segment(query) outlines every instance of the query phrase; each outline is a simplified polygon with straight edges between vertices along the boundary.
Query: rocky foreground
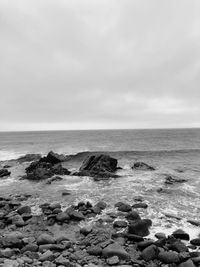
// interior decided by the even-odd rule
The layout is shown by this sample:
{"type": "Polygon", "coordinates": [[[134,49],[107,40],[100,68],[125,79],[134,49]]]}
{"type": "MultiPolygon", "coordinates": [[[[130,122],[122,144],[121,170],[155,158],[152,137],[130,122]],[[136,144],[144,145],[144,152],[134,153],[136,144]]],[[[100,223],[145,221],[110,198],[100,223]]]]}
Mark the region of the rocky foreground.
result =
{"type": "MultiPolygon", "coordinates": [[[[88,201],[79,203],[64,209],[60,203],[43,203],[41,198],[40,212],[39,216],[34,214],[31,207],[23,204],[32,195],[15,195],[10,197],[0,197],[0,266],[7,267],[34,266],[54,267],[59,266],[75,267],[116,266],[126,267],[133,266],[137,267],[144,266],[152,267],[156,266],[187,267],[200,266],[200,239],[198,236],[194,239],[190,240],[190,235],[180,228],[167,236],[163,233],[157,233],[153,240],[148,238],[151,230],[152,222],[149,218],[141,218],[138,210],[148,208],[146,203],[139,197],[135,198],[135,202],[131,205],[126,203],[121,202],[115,203],[114,212],[110,212],[105,202],[101,201],[94,205],[88,201]]],[[[117,165],[117,160],[106,155],[93,155],[85,159],[80,168],[76,172],[72,172],[64,167],[61,163],[68,160],[65,156],[50,152],[45,158],[38,155],[28,155],[19,159],[19,162],[31,161],[30,165],[26,169],[23,178],[32,181],[46,180],[48,184],[61,178],[57,175],[67,175],[90,176],[97,180],[101,179],[118,178],[116,171],[120,168],[117,165]]],[[[142,171],[154,171],[155,168],[142,162],[135,162],[132,167],[133,170],[142,171]]],[[[181,179],[164,174],[165,183],[169,184],[186,182],[186,180],[181,179]]],[[[0,170],[0,177],[6,177],[10,175],[9,164],[0,170]]],[[[199,227],[200,223],[193,221],[189,221],[199,227]]]]}

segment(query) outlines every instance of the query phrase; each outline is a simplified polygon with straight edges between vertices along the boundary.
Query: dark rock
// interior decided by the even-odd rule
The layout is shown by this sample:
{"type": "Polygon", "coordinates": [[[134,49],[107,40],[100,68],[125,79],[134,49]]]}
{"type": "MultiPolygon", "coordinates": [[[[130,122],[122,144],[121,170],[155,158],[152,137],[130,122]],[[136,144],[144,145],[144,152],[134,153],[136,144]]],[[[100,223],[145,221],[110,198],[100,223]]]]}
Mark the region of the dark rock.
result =
{"type": "Polygon", "coordinates": [[[200,246],[200,238],[195,238],[197,239],[193,239],[189,242],[193,245],[196,246],[200,246]]]}
{"type": "Polygon", "coordinates": [[[54,164],[60,163],[66,159],[64,155],[60,155],[56,153],[55,153],[52,151],[51,151],[46,155],[48,156],[44,157],[39,161],[44,162],[45,162],[49,163],[54,164]]]}
{"type": "Polygon", "coordinates": [[[128,204],[124,203],[120,203],[122,204],[118,206],[118,210],[124,212],[128,212],[132,210],[132,207],[128,204]]]}
{"type": "Polygon", "coordinates": [[[166,239],[166,237],[165,233],[156,233],[155,236],[157,239],[166,239]]]}
{"type": "Polygon", "coordinates": [[[138,170],[142,170],[146,171],[147,170],[154,171],[155,169],[155,168],[143,162],[135,162],[133,166],[132,165],[132,169],[138,170]]]}
{"type": "Polygon", "coordinates": [[[188,220],[186,221],[193,225],[198,226],[200,226],[200,221],[192,220],[188,220]]]}
{"type": "Polygon", "coordinates": [[[27,251],[34,252],[38,251],[38,246],[35,244],[27,244],[26,246],[21,249],[22,254],[23,253],[27,251]]]}
{"type": "Polygon", "coordinates": [[[60,222],[69,221],[70,220],[70,216],[65,212],[60,212],[62,213],[58,213],[56,217],[56,220],[60,222]]]}
{"type": "Polygon", "coordinates": [[[118,256],[121,259],[126,259],[124,260],[130,259],[130,256],[122,246],[116,243],[114,243],[107,246],[107,247],[103,249],[102,253],[105,258],[109,258],[114,256],[118,256]]]}
{"type": "Polygon", "coordinates": [[[30,206],[23,206],[19,208],[18,208],[17,212],[21,215],[25,213],[27,214],[31,213],[31,209],[30,206]]]}
{"type": "Polygon", "coordinates": [[[139,242],[144,241],[144,238],[141,236],[133,234],[126,233],[125,236],[128,240],[130,240],[134,242],[139,242]]]}
{"type": "Polygon", "coordinates": [[[37,239],[37,244],[40,245],[49,244],[53,244],[55,243],[55,239],[51,236],[47,234],[44,233],[40,235],[37,239]]]}
{"type": "Polygon", "coordinates": [[[188,240],[186,241],[190,240],[189,234],[185,233],[182,229],[177,229],[179,230],[174,231],[172,235],[173,236],[178,239],[184,240],[188,240]]]}
{"type": "Polygon", "coordinates": [[[92,155],[85,159],[81,167],[80,168],[78,175],[85,176],[96,176],[100,178],[107,178],[112,177],[112,175],[117,169],[117,161],[116,159],[104,154],[99,154],[101,155],[92,155]]]}
{"type": "Polygon", "coordinates": [[[66,196],[71,194],[72,193],[68,190],[66,189],[62,191],[62,196],[66,196]]]}
{"type": "Polygon", "coordinates": [[[128,225],[126,221],[122,221],[118,220],[119,221],[115,221],[113,225],[113,227],[119,227],[120,228],[127,227],[127,225],[128,225]]]}
{"type": "Polygon", "coordinates": [[[72,211],[69,215],[71,219],[75,220],[80,221],[85,219],[84,215],[80,212],[73,210],[75,211],[72,211]]]}
{"type": "Polygon", "coordinates": [[[61,181],[64,179],[62,177],[56,176],[55,177],[49,178],[46,183],[47,184],[51,184],[53,182],[61,181]]]}
{"type": "Polygon", "coordinates": [[[148,222],[145,220],[141,220],[139,221],[138,221],[134,223],[129,225],[128,232],[128,233],[138,235],[143,237],[148,235],[150,234],[149,231],[149,227],[150,227],[148,222]]]}
{"type": "Polygon", "coordinates": [[[142,251],[142,257],[145,261],[149,261],[153,260],[157,257],[158,251],[157,247],[155,245],[151,245],[147,247],[142,251]]]}
{"type": "Polygon", "coordinates": [[[12,173],[11,172],[4,168],[5,169],[0,169],[0,178],[3,177],[8,176],[12,173]]]}
{"type": "Polygon", "coordinates": [[[183,183],[187,181],[188,180],[184,179],[174,176],[166,174],[165,177],[165,184],[170,184],[179,183],[183,183]]]}
{"type": "Polygon", "coordinates": [[[102,210],[104,210],[107,206],[107,204],[105,202],[101,201],[99,202],[94,206],[96,206],[102,210]]]}
{"type": "Polygon", "coordinates": [[[181,262],[180,261],[179,258],[178,253],[170,251],[163,251],[165,252],[160,252],[158,256],[158,259],[162,262],[166,264],[177,263],[181,262]]]}
{"type": "Polygon", "coordinates": [[[125,216],[128,221],[137,221],[141,220],[140,216],[139,215],[136,211],[132,211],[130,212],[125,216]]]}
{"type": "Polygon", "coordinates": [[[146,203],[135,203],[137,204],[133,204],[132,207],[133,208],[141,208],[145,209],[149,207],[148,206],[146,203]]]}
{"type": "Polygon", "coordinates": [[[89,248],[88,247],[87,252],[88,254],[96,256],[100,256],[102,253],[102,248],[99,246],[93,246],[89,248]]]}
{"type": "Polygon", "coordinates": [[[153,244],[155,242],[152,240],[144,240],[146,241],[142,241],[138,243],[138,248],[141,250],[143,250],[147,247],[153,244]]]}

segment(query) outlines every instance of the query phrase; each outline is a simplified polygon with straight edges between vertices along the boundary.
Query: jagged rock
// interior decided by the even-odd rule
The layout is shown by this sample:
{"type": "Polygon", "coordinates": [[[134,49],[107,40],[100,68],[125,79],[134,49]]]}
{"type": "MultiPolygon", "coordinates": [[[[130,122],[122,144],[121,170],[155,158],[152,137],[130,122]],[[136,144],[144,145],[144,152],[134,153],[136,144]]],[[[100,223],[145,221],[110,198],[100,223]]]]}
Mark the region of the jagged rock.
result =
{"type": "Polygon", "coordinates": [[[3,177],[9,176],[11,173],[11,172],[4,168],[5,169],[0,169],[0,178],[3,177]]]}
{"type": "Polygon", "coordinates": [[[27,154],[23,156],[22,156],[17,159],[17,161],[21,163],[25,162],[36,161],[41,159],[41,155],[39,154],[27,154]]]}
{"type": "Polygon", "coordinates": [[[114,256],[118,256],[121,259],[130,259],[130,256],[122,246],[117,243],[114,243],[107,246],[107,247],[103,249],[102,254],[105,258],[109,258],[114,256]]]}
{"type": "Polygon", "coordinates": [[[75,220],[80,221],[85,219],[84,215],[82,213],[75,210],[71,212],[70,211],[69,215],[72,220],[75,220]]]}
{"type": "Polygon", "coordinates": [[[60,155],[56,153],[55,153],[52,151],[50,151],[47,155],[46,157],[41,158],[40,162],[41,161],[42,162],[46,162],[51,164],[55,164],[59,163],[63,161],[65,161],[65,159],[66,159],[64,155],[60,155]]]}
{"type": "Polygon", "coordinates": [[[147,170],[154,171],[155,169],[155,168],[143,162],[135,162],[133,166],[132,165],[132,169],[138,170],[142,170],[146,171],[147,170]]]}
{"type": "Polygon", "coordinates": [[[116,159],[104,154],[99,154],[101,155],[94,155],[90,156],[83,161],[81,168],[80,166],[79,172],[74,174],[74,175],[85,176],[91,176],[96,178],[97,179],[113,177],[117,177],[118,176],[113,173],[117,171],[117,159],[116,159]]]}

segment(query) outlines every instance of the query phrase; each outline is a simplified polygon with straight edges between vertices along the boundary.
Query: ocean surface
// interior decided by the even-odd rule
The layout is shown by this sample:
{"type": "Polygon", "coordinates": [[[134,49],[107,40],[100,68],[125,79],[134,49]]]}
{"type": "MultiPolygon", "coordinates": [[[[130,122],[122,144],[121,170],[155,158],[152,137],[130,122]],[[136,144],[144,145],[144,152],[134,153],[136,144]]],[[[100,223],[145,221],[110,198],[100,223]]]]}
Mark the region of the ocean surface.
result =
{"type": "Polygon", "coordinates": [[[0,194],[5,195],[16,193],[27,192],[31,193],[33,196],[29,203],[37,213],[37,208],[42,201],[60,202],[66,206],[85,199],[95,202],[102,199],[108,203],[108,209],[113,209],[113,205],[118,201],[124,201],[133,204],[136,196],[142,196],[144,200],[149,206],[147,210],[140,210],[140,214],[144,217],[152,219],[153,223],[152,233],[159,231],[165,232],[169,234],[175,229],[182,228],[186,229],[194,238],[200,231],[198,227],[190,225],[186,220],[191,219],[200,221],[200,129],[163,129],[161,130],[114,130],[68,131],[28,132],[0,132],[0,161],[15,159],[27,153],[40,153],[44,155],[51,150],[55,152],[70,155],[74,155],[72,161],[65,166],[72,170],[78,169],[82,162],[89,152],[100,151],[105,152],[118,159],[119,165],[123,169],[118,171],[120,178],[115,179],[111,179],[107,181],[95,182],[91,177],[81,177],[65,176],[62,182],[58,182],[48,186],[44,181],[39,183],[34,183],[18,179],[24,172],[27,163],[18,165],[11,168],[12,173],[11,177],[0,181],[0,194]],[[133,171],[131,167],[135,161],[143,161],[155,167],[157,171],[133,171]],[[186,183],[167,185],[164,183],[166,174],[186,179],[186,183]],[[71,195],[62,198],[61,192],[64,189],[70,190],[71,195]],[[169,217],[169,214],[180,217],[180,220],[169,217]]]}

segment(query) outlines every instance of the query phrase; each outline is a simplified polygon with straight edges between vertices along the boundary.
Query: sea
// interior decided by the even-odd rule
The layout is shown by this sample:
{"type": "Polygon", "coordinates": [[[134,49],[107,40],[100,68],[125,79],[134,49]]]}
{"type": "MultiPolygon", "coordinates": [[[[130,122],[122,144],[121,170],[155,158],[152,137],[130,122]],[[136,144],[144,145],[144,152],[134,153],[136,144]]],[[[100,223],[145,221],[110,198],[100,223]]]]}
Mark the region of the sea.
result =
{"type": "Polygon", "coordinates": [[[89,177],[64,176],[62,181],[47,185],[44,181],[36,183],[19,179],[24,173],[28,163],[19,164],[10,168],[12,173],[10,177],[0,181],[0,195],[10,195],[24,193],[31,193],[32,197],[27,204],[31,205],[34,213],[39,212],[39,205],[43,202],[60,202],[65,207],[83,200],[88,200],[94,203],[100,200],[105,201],[108,205],[106,212],[113,212],[115,202],[122,201],[134,204],[138,196],[142,197],[144,202],[148,204],[148,209],[138,209],[142,217],[152,219],[153,223],[151,234],[152,235],[156,232],[164,232],[169,235],[176,229],[180,228],[186,230],[193,237],[197,237],[200,233],[200,228],[189,223],[188,220],[195,220],[200,222],[200,129],[146,129],[142,130],[96,130],[62,131],[12,132],[0,132],[0,158],[1,164],[29,153],[38,153],[45,155],[50,151],[72,156],[66,167],[74,171],[78,169],[85,157],[94,152],[106,153],[118,159],[118,164],[121,168],[118,172],[120,178],[114,178],[98,182],[89,177]],[[154,167],[156,171],[136,171],[131,168],[136,161],[142,161],[154,167]],[[165,175],[169,175],[187,180],[187,182],[183,183],[165,184],[165,175]],[[63,197],[61,191],[65,189],[70,191],[70,195],[63,197]]]}

